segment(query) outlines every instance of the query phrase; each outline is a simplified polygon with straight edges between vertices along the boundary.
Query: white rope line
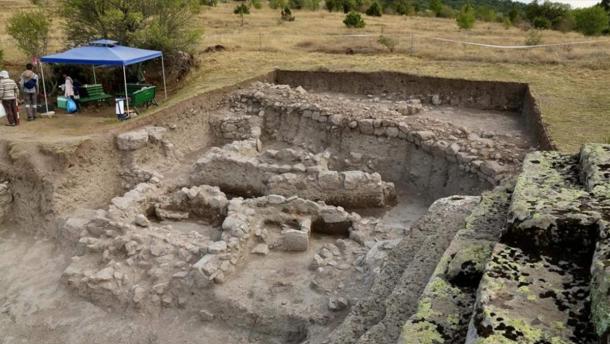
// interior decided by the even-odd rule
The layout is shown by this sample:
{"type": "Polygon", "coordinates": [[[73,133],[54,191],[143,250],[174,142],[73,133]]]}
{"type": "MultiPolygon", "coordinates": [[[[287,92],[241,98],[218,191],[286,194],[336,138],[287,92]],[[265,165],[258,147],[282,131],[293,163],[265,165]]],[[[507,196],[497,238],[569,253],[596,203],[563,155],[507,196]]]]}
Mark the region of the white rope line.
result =
{"type": "MultiPolygon", "coordinates": [[[[532,45],[503,45],[487,44],[472,42],[455,40],[443,38],[431,37],[425,37],[415,34],[403,32],[399,34],[388,32],[389,33],[377,34],[330,34],[326,36],[335,37],[378,37],[383,34],[388,35],[401,35],[409,37],[423,38],[430,40],[445,42],[468,45],[499,49],[526,49],[550,47],[588,44],[603,43],[610,43],[610,40],[600,40],[582,41],[559,43],[532,45]]],[[[226,35],[218,34],[214,34],[206,36],[209,37],[220,36],[221,38],[226,35]]],[[[253,35],[256,33],[251,33],[249,34],[253,35]]]]}
{"type": "Polygon", "coordinates": [[[583,41],[575,42],[557,43],[551,44],[529,45],[498,45],[486,44],[471,42],[453,40],[441,38],[429,38],[432,40],[448,42],[461,44],[478,46],[483,47],[487,47],[501,49],[523,49],[538,48],[560,46],[574,45],[585,44],[591,44],[595,43],[608,42],[606,41],[599,40],[595,41],[583,41]]]}

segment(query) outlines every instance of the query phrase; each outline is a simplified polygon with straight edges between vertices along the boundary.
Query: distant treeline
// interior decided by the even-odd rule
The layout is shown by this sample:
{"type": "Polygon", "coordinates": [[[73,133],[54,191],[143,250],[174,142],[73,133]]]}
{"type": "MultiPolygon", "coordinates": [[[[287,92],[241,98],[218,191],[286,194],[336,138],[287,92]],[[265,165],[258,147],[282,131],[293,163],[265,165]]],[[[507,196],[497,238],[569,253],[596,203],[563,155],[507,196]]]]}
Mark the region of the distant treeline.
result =
{"type": "MultiPolygon", "coordinates": [[[[572,31],[579,31],[587,35],[608,34],[610,0],[601,0],[600,4],[587,8],[573,9],[567,4],[535,0],[530,3],[525,3],[508,0],[325,0],[325,7],[330,11],[356,11],[366,13],[376,1],[381,7],[384,14],[412,15],[450,18],[458,17],[462,14],[472,12],[476,20],[490,22],[499,22],[504,24],[507,28],[512,25],[527,29],[533,28],[558,30],[563,32],[572,31]]],[[[290,4],[313,0],[290,0],[290,4]]]]}

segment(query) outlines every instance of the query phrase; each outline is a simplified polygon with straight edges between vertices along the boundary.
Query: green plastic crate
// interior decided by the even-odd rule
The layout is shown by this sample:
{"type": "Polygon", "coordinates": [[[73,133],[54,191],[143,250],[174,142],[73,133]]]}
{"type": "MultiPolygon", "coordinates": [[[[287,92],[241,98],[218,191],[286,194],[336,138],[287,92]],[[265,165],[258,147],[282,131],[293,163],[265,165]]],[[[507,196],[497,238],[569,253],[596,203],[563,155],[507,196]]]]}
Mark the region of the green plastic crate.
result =
{"type": "Polygon", "coordinates": [[[66,110],[67,108],[67,98],[62,96],[58,96],[57,99],[57,108],[66,110]]]}

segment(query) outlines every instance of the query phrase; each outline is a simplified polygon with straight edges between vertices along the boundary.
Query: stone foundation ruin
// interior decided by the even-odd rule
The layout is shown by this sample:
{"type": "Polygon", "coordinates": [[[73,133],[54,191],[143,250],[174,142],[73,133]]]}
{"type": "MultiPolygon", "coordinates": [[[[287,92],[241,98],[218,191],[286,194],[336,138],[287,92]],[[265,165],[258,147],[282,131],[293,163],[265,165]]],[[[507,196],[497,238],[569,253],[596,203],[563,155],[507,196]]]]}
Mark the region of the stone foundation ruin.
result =
{"type": "MultiPolygon", "coordinates": [[[[95,168],[85,169],[77,186],[48,177],[39,179],[57,183],[39,204],[53,221],[41,222],[44,235],[55,239],[69,256],[57,279],[68,294],[131,320],[143,315],[147,321],[172,316],[175,332],[162,323],[153,331],[162,341],[193,340],[196,332],[210,343],[533,343],[598,343],[608,338],[608,223],[610,219],[610,145],[585,145],[578,154],[556,153],[527,85],[417,77],[398,73],[346,73],[277,71],[273,74],[184,103],[149,118],[113,137],[112,162],[101,166],[116,166],[106,181],[113,191],[98,190],[84,182],[100,173],[95,168]],[[80,186],[100,201],[67,206],[80,186]]],[[[25,180],[7,167],[0,175],[0,218],[20,224],[31,213],[25,180]]],[[[68,173],[73,158],[66,152],[62,157],[56,170],[68,173]]],[[[109,334],[105,339],[126,342],[109,334]]]]}

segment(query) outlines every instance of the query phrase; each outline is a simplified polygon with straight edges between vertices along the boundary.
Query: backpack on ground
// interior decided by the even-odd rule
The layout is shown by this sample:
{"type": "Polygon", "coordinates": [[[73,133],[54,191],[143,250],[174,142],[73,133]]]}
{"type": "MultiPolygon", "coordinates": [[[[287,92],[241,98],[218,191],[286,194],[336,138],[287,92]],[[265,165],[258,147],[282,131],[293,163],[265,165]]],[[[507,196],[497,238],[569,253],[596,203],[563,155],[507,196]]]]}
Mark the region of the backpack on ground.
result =
{"type": "Polygon", "coordinates": [[[24,85],[24,89],[29,90],[31,90],[35,88],[37,83],[35,78],[32,78],[24,82],[23,87],[24,85]]]}

